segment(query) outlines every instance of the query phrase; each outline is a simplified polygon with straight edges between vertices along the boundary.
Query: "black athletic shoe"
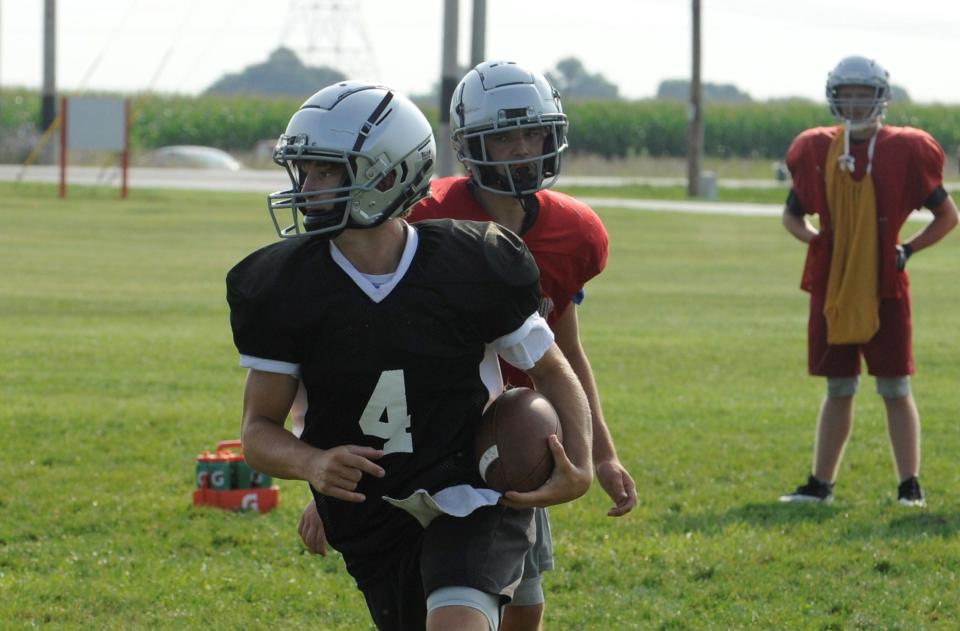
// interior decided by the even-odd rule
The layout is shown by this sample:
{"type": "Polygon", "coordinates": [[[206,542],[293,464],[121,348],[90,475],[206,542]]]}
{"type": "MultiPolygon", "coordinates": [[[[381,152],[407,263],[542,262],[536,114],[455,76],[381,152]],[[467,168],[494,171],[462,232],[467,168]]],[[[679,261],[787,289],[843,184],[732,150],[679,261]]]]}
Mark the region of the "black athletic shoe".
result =
{"type": "Polygon", "coordinates": [[[920,486],[916,476],[913,476],[900,483],[898,490],[898,501],[901,505],[915,507],[926,507],[925,495],[920,486]]]}
{"type": "Polygon", "coordinates": [[[806,484],[800,486],[792,493],[780,497],[779,501],[788,503],[801,502],[820,502],[826,504],[833,502],[833,496],[832,492],[834,484],[823,482],[811,475],[810,475],[806,484]]]}

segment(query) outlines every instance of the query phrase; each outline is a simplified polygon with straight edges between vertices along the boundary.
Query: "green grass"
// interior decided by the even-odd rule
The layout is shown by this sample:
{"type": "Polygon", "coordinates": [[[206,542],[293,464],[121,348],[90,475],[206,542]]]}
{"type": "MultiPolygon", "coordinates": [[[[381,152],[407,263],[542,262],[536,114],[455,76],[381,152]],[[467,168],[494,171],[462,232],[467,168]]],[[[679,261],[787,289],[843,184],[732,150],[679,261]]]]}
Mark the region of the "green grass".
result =
{"type": "MultiPolygon", "coordinates": [[[[612,239],[609,270],[591,284],[581,314],[583,340],[592,360],[621,457],[640,483],[640,506],[625,519],[605,518],[608,501],[596,487],[584,500],[552,510],[558,570],[547,575],[547,629],[955,629],[960,623],[960,605],[955,597],[960,561],[960,479],[955,462],[960,443],[956,428],[956,331],[960,325],[957,236],[912,258],[917,376],[913,385],[924,421],[924,481],[932,507],[925,511],[905,510],[894,503],[895,483],[881,408],[870,379],[863,382],[856,426],[832,507],[781,506],[774,499],[805,478],[822,383],[805,375],[805,295],[797,288],[804,253],[775,219],[637,212],[599,208],[612,239]]],[[[336,555],[323,560],[302,552],[295,526],[308,492],[302,483],[281,481],[281,506],[264,516],[191,508],[194,455],[238,434],[243,374],[230,339],[222,277],[233,261],[274,238],[261,195],[133,191],[129,201],[116,200],[116,191],[73,187],[66,202],[50,186],[0,184],[0,531],[0,628],[274,628],[369,629],[363,602],[336,555]]]]}
{"type": "MultiPolygon", "coordinates": [[[[689,200],[686,186],[633,185],[623,186],[557,186],[557,190],[576,197],[636,198],[641,199],[672,200],[689,200]]],[[[785,183],[782,187],[766,188],[752,187],[734,188],[718,187],[716,199],[709,201],[784,204],[789,188],[785,183]]]]}

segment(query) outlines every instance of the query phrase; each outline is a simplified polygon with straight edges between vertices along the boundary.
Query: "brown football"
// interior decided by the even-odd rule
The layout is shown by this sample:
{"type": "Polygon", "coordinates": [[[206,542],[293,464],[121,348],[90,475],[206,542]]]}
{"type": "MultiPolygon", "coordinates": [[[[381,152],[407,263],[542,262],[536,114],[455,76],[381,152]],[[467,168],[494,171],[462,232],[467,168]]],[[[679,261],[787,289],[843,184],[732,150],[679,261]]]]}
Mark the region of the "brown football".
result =
{"type": "Polygon", "coordinates": [[[551,403],[542,395],[529,388],[514,388],[504,392],[490,405],[484,414],[475,439],[476,459],[481,476],[490,488],[502,492],[509,490],[524,492],[539,488],[549,477],[553,471],[554,463],[547,439],[552,433],[562,439],[559,418],[551,403]]]}

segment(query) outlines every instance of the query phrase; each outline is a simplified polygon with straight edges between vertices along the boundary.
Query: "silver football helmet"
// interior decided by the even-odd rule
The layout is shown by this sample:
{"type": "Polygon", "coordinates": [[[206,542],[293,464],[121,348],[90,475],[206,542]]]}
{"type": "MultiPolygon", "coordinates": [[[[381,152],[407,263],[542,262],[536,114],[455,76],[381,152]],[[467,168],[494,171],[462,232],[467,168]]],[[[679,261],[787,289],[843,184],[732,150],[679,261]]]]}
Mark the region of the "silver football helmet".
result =
{"type": "Polygon", "coordinates": [[[512,62],[486,61],[469,71],[455,89],[450,106],[450,117],[453,127],[452,142],[458,158],[462,162],[475,185],[491,192],[523,197],[553,185],[560,174],[562,153],[567,147],[567,118],[562,110],[560,96],[541,73],[528,70],[512,62]],[[491,158],[488,143],[491,136],[516,129],[541,131],[543,135],[543,145],[539,154],[516,160],[495,160],[491,158]]]}
{"type": "Polygon", "coordinates": [[[335,236],[347,228],[372,228],[399,214],[429,194],[429,183],[435,161],[436,145],[430,124],[420,110],[408,99],[386,87],[360,81],[346,81],[324,88],[309,98],[291,118],[284,134],[279,137],[272,159],[287,171],[293,188],[268,194],[268,209],[280,237],[310,236],[320,234],[335,236]],[[341,165],[344,175],[338,187],[315,191],[303,190],[310,160],[341,165]]]}
{"type": "Polygon", "coordinates": [[[845,121],[851,129],[858,130],[874,126],[884,117],[890,98],[889,73],[875,61],[862,56],[850,56],[841,60],[838,64],[828,75],[825,92],[832,114],[839,120],[845,121]],[[837,94],[841,86],[867,86],[875,91],[870,99],[854,98],[842,98],[837,94]],[[850,117],[852,112],[865,112],[856,118],[850,117]]]}

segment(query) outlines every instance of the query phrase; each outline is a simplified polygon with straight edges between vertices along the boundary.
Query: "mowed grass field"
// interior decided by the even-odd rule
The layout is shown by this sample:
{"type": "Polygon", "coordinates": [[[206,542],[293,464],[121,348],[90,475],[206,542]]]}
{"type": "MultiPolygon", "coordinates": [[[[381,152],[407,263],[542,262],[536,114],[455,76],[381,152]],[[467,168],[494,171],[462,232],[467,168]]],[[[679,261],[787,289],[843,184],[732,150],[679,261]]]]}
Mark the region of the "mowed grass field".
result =
{"type": "MultiPolygon", "coordinates": [[[[956,235],[911,260],[918,373],[913,384],[924,426],[923,480],[930,506],[920,511],[898,506],[882,407],[871,378],[862,384],[855,428],[831,507],[778,505],[776,498],[805,480],[823,383],[805,374],[806,296],[798,288],[804,249],[783,231],[778,219],[655,213],[598,208],[612,239],[609,269],[591,284],[580,312],[583,341],[591,357],[620,455],[639,483],[640,505],[626,518],[606,518],[608,500],[596,486],[583,500],[552,509],[557,569],[547,575],[547,629],[956,629],[960,624],[960,436],[958,430],[960,287],[956,281],[960,247],[956,235]]],[[[0,628],[81,629],[369,629],[365,607],[336,553],[324,559],[304,553],[295,530],[308,493],[303,482],[281,481],[281,506],[265,516],[191,507],[195,454],[239,433],[243,373],[231,342],[223,280],[226,270],[247,252],[275,239],[262,195],[134,191],[128,201],[116,200],[116,190],[74,188],[65,202],[49,186],[0,184],[0,628]]]]}

